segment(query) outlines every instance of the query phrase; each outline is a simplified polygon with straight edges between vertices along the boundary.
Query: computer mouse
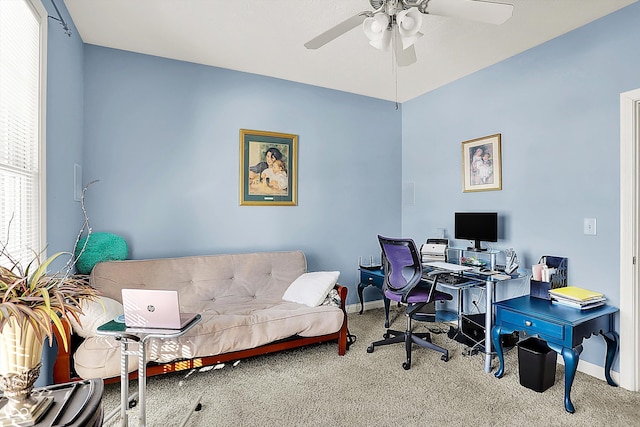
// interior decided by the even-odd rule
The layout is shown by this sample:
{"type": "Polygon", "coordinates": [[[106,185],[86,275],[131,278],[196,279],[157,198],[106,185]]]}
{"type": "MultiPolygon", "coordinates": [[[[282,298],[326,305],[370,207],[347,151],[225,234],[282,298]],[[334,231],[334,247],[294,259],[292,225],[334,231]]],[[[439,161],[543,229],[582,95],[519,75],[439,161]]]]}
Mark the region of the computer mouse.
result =
{"type": "Polygon", "coordinates": [[[482,272],[488,272],[491,270],[485,267],[481,267],[480,270],[482,272]]]}

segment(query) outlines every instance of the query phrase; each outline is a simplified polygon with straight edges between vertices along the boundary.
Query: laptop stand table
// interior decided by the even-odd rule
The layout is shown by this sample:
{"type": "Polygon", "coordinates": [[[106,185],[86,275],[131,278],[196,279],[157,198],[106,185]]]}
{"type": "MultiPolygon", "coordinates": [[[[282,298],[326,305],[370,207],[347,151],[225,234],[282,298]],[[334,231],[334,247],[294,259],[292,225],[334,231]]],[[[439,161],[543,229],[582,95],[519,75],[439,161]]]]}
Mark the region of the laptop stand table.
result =
{"type": "Polygon", "coordinates": [[[201,315],[197,314],[193,320],[183,328],[178,330],[131,328],[127,328],[124,323],[117,322],[113,320],[104,324],[97,329],[97,335],[112,336],[121,343],[121,397],[120,410],[122,427],[128,426],[128,420],[129,412],[138,411],[139,427],[146,427],[146,341],[151,338],[175,338],[183,335],[201,321],[201,315]],[[128,355],[134,355],[138,357],[138,389],[139,403],[134,409],[129,409],[129,388],[128,355]],[[137,350],[129,349],[132,343],[137,350]]]}

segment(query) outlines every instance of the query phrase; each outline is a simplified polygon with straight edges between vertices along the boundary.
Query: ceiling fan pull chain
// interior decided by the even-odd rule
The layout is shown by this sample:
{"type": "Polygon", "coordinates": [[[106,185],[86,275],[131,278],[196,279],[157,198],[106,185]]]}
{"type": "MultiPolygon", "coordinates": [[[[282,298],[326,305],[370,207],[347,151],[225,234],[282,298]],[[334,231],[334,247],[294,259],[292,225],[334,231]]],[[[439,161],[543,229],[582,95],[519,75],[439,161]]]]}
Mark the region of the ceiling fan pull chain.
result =
{"type": "Polygon", "coordinates": [[[395,89],[395,110],[399,110],[398,93],[398,67],[397,52],[396,47],[397,49],[396,39],[397,35],[395,31],[392,31],[392,47],[391,51],[392,53],[391,57],[392,63],[392,71],[394,79],[395,89]]]}

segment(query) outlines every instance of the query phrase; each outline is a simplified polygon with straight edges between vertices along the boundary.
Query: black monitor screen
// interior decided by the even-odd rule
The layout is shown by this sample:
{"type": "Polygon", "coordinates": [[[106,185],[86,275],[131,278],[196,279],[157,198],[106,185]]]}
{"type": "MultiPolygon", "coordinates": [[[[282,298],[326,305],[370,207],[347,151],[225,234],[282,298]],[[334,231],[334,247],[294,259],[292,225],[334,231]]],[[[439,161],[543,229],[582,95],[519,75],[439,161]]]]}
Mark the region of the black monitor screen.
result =
{"type": "Polygon", "coordinates": [[[491,242],[498,242],[498,216],[496,212],[455,212],[455,239],[475,240],[474,249],[481,250],[480,245],[480,241],[491,242]]]}

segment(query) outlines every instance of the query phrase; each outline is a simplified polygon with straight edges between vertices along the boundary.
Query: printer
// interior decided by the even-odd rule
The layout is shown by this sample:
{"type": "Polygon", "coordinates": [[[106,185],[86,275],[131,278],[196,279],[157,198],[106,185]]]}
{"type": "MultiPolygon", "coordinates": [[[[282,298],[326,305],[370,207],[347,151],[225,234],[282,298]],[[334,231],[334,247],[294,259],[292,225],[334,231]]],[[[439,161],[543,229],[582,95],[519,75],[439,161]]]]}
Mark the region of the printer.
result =
{"type": "Polygon", "coordinates": [[[421,246],[420,250],[421,260],[422,264],[429,262],[436,261],[441,261],[446,262],[446,254],[448,246],[448,239],[434,238],[430,238],[421,246]]]}

